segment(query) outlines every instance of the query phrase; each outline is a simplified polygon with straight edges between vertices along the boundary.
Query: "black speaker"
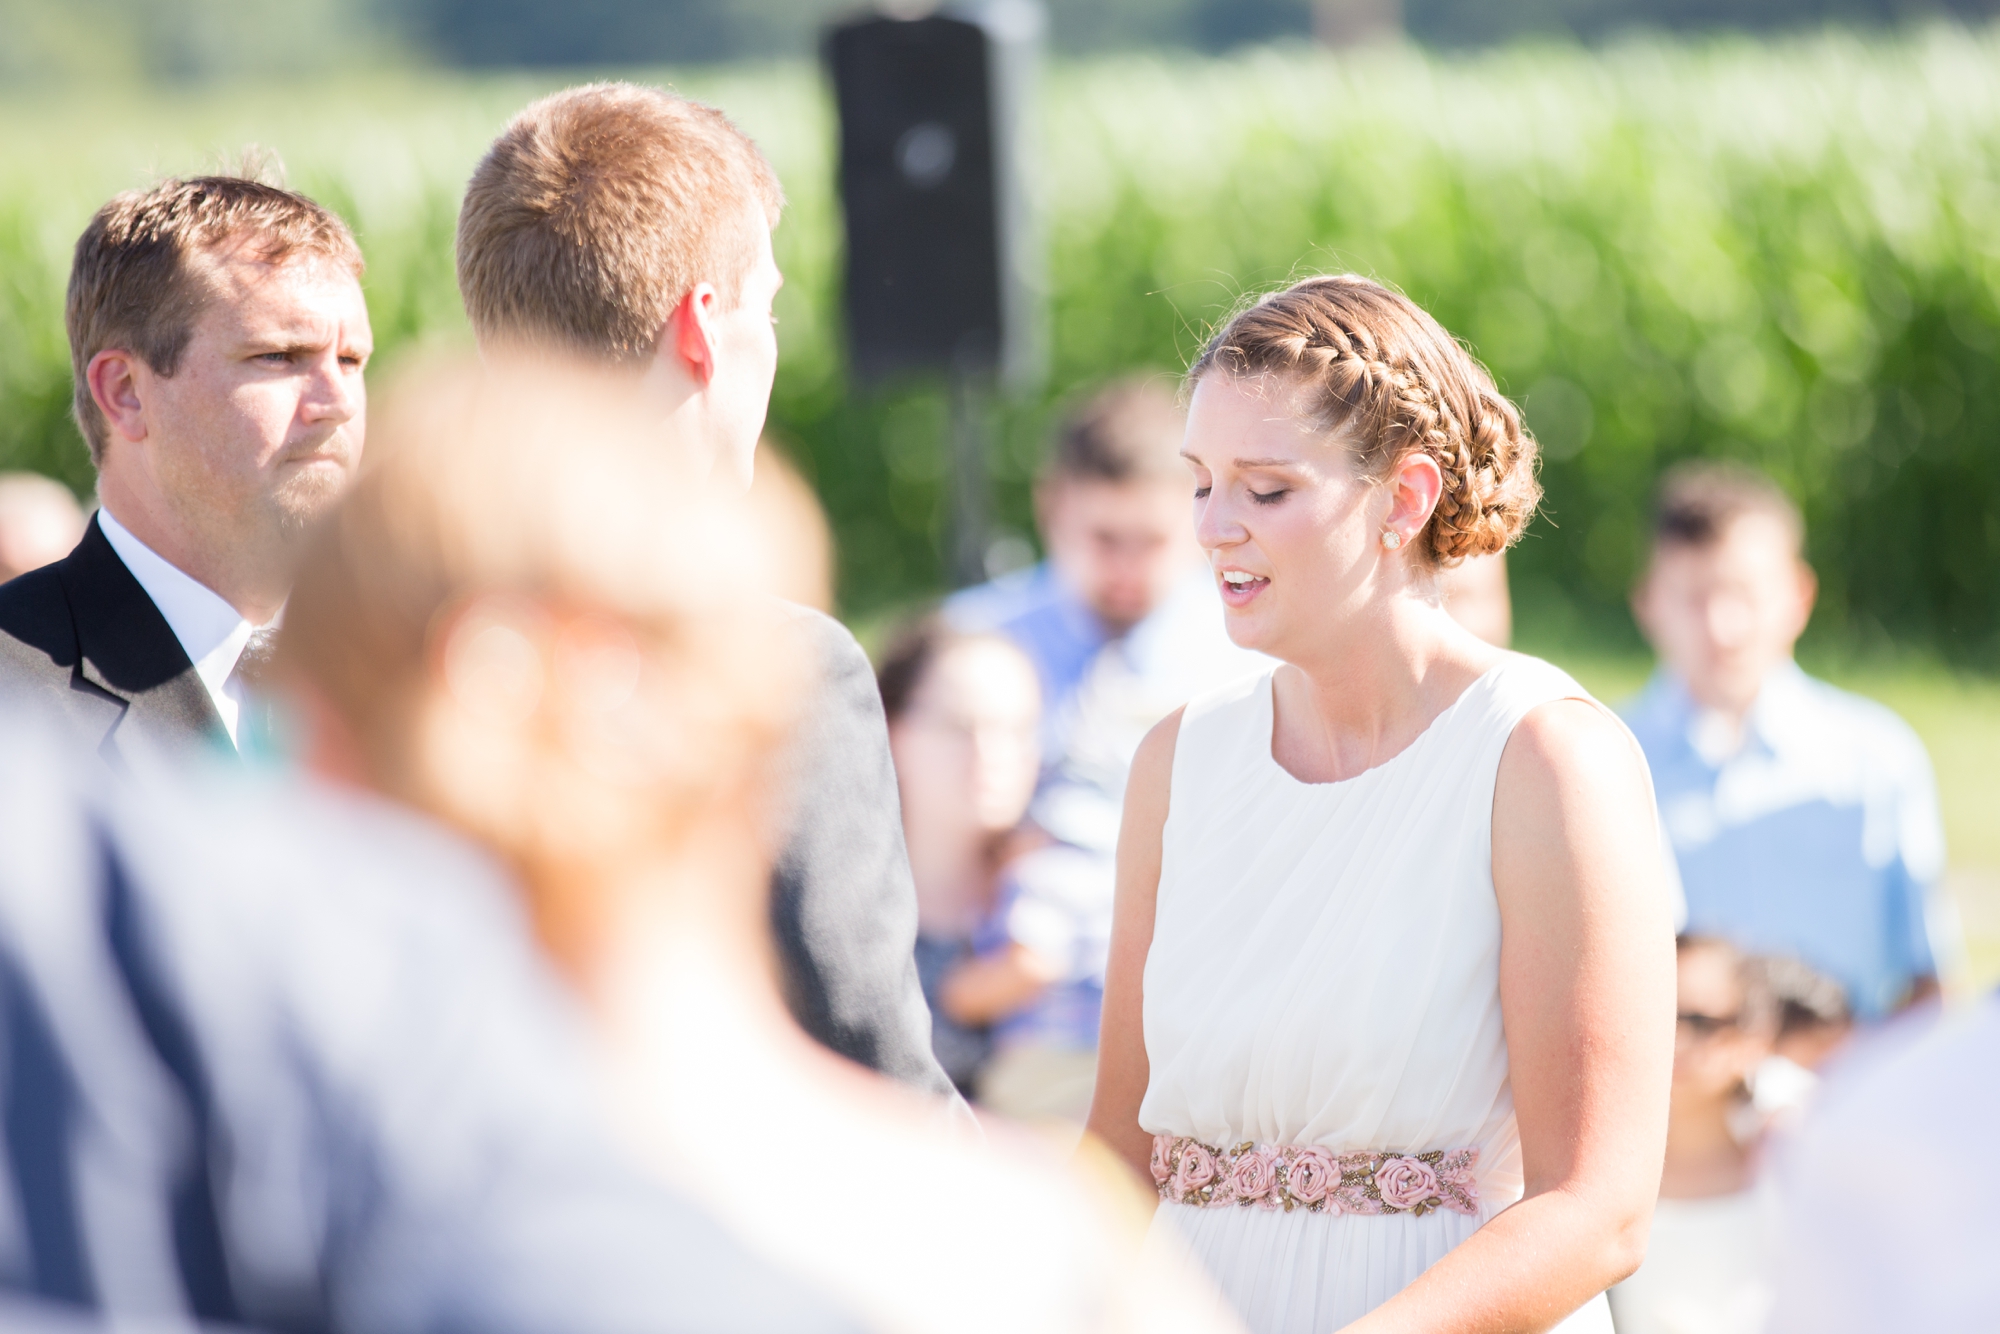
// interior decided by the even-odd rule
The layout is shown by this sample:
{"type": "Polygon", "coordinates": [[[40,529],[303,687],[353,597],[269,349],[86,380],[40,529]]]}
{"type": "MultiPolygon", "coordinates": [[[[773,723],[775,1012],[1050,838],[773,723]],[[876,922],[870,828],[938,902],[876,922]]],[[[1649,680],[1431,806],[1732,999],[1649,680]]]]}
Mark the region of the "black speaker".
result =
{"type": "Polygon", "coordinates": [[[941,14],[917,18],[868,17],[830,29],[825,44],[839,115],[839,183],[846,229],[845,306],[851,365],[861,379],[875,381],[907,371],[997,372],[1016,382],[1032,371],[1036,341],[1025,256],[1027,211],[1022,194],[1019,117],[1040,12],[1031,6],[998,6],[978,20],[941,14]]]}

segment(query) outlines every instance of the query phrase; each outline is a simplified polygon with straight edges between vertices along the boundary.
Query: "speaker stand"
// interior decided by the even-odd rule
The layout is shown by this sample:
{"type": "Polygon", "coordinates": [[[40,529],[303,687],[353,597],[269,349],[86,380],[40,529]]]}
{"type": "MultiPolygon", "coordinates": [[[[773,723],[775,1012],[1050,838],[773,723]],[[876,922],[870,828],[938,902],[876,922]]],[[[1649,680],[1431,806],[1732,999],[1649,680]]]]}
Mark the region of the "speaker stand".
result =
{"type": "Polygon", "coordinates": [[[954,587],[965,587],[987,579],[986,560],[989,522],[987,465],[992,429],[992,370],[966,364],[971,358],[959,357],[949,375],[952,492],[950,565],[954,587]]]}

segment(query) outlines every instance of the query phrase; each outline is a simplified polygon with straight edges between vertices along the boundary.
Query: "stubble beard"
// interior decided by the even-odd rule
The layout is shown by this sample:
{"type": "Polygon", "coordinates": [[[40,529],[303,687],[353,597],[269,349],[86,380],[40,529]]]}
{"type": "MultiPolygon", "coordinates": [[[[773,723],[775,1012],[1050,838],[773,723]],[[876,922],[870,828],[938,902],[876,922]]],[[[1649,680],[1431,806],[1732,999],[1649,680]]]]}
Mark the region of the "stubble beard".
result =
{"type": "Polygon", "coordinates": [[[277,534],[284,547],[297,547],[320,521],[337,506],[351,480],[349,472],[314,468],[301,470],[274,489],[269,498],[277,534]]]}

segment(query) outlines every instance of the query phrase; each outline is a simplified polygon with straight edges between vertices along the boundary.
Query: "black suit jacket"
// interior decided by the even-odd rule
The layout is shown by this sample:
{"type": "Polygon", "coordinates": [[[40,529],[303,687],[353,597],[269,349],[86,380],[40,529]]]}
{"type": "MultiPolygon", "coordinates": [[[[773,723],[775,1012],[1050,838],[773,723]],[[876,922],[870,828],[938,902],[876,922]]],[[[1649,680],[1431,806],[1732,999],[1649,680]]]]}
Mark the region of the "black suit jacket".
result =
{"type": "Polygon", "coordinates": [[[0,585],[0,687],[25,702],[50,707],[68,720],[79,739],[109,758],[128,760],[191,743],[230,744],[202,680],[165,619],[110,545],[94,516],[78,546],[64,559],[0,585]]]}
{"type": "MultiPolygon", "coordinates": [[[[789,1003],[800,1024],[825,1047],[922,1090],[956,1097],[930,1048],[930,1024],[913,961],[917,906],[901,830],[899,799],[879,697],[866,655],[842,625],[818,612],[797,608],[791,625],[821,668],[821,687],[786,758],[794,812],[773,877],[772,917],[789,1003]]],[[[149,767],[189,744],[230,745],[209,695],[166,621],[93,521],[69,557],[0,586],[0,689],[62,713],[81,742],[125,766],[149,767]]]]}

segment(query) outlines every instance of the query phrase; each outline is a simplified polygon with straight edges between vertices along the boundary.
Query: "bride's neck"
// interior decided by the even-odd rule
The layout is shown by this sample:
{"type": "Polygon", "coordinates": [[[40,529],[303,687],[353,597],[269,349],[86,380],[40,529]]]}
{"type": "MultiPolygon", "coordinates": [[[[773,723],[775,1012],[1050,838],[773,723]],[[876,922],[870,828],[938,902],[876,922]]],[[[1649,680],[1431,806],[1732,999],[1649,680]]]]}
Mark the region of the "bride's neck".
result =
{"type": "Polygon", "coordinates": [[[1293,655],[1276,679],[1278,724],[1273,744],[1281,763],[1298,772],[1295,762],[1314,772],[1298,775],[1317,782],[1343,778],[1383,762],[1407,745],[1498,656],[1498,652],[1461,629],[1439,605],[1411,593],[1386,597],[1350,617],[1339,618],[1339,627],[1309,654],[1293,655]]]}

